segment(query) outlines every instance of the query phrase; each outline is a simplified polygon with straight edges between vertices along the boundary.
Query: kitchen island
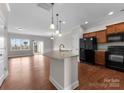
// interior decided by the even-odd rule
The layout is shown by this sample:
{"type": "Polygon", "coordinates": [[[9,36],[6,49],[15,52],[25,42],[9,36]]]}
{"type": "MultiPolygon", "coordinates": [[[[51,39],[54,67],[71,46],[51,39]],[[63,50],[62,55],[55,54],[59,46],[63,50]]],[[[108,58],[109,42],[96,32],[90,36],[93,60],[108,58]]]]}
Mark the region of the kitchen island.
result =
{"type": "Polygon", "coordinates": [[[46,56],[50,59],[49,64],[50,62],[50,72],[49,79],[54,86],[58,89],[66,90],[67,89],[74,89],[78,87],[79,86],[78,73],[78,66],[77,57],[79,56],[74,54],[70,51],[51,51],[53,52],[45,53],[44,56],[46,56]]]}

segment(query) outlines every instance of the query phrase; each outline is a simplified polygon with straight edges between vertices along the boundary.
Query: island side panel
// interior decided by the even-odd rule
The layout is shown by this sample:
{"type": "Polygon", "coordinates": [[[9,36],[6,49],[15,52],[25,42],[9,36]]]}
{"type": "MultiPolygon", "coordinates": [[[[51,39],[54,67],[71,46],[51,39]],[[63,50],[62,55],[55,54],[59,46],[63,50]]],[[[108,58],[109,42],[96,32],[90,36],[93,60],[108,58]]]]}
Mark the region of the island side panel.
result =
{"type": "Polygon", "coordinates": [[[50,63],[50,77],[49,78],[53,85],[58,89],[64,89],[64,59],[54,59],[52,57],[49,63],[50,63]]]}
{"type": "Polygon", "coordinates": [[[76,55],[75,57],[65,58],[64,61],[64,89],[74,89],[79,86],[78,73],[78,61],[76,55]]]}

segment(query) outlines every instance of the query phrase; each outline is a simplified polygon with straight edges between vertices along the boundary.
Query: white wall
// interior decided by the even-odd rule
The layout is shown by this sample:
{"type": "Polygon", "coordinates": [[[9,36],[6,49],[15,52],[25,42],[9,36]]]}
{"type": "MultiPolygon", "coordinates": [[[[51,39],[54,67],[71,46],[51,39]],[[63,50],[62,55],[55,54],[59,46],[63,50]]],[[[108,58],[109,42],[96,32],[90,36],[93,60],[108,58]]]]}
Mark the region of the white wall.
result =
{"type": "Polygon", "coordinates": [[[59,49],[59,45],[61,44],[65,44],[64,45],[66,49],[71,49],[73,53],[74,51],[75,54],[79,54],[79,38],[82,37],[83,31],[83,29],[79,26],[77,26],[75,27],[69,31],[67,32],[70,32],[65,34],[61,37],[59,37],[57,36],[54,41],[54,50],[58,50],[59,49]]]}
{"type": "Polygon", "coordinates": [[[0,37],[3,39],[1,43],[0,41],[1,46],[0,49],[1,47],[0,51],[1,51],[0,55],[1,53],[0,58],[0,85],[1,87],[2,83],[7,76],[8,74],[8,64],[7,66],[8,62],[7,49],[7,41],[6,43],[7,39],[7,23],[8,15],[9,13],[7,9],[6,4],[2,3],[0,5],[0,37]]]}
{"type": "Polygon", "coordinates": [[[34,40],[39,41],[43,41],[44,45],[44,51],[43,49],[44,53],[54,50],[53,49],[53,41],[48,37],[39,36],[29,35],[22,34],[12,33],[9,32],[8,35],[8,51],[9,57],[22,56],[29,55],[33,55],[33,45],[32,41],[34,40]],[[12,37],[18,38],[27,39],[31,40],[31,50],[23,51],[11,51],[10,46],[10,38],[14,38],[12,37]]]}

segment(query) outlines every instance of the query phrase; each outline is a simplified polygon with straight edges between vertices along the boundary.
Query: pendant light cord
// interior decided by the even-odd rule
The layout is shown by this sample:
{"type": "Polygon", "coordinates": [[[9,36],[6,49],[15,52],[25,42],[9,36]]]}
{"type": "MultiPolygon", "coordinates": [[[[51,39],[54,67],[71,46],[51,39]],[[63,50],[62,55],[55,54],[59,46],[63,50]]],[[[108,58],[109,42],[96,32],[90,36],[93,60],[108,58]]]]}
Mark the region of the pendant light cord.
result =
{"type": "MultiPolygon", "coordinates": [[[[54,22],[53,15],[53,9],[54,3],[51,3],[52,7],[52,16],[51,20],[52,18],[51,23],[53,24],[54,23],[53,20],[54,22]]],[[[54,38],[54,34],[53,32],[51,38],[54,38]]]]}
{"type": "Polygon", "coordinates": [[[59,14],[56,14],[57,18],[57,30],[59,30],[58,25],[58,18],[59,14]]]}
{"type": "Polygon", "coordinates": [[[52,24],[54,23],[53,20],[54,22],[53,15],[53,11],[54,13],[53,9],[54,3],[50,3],[52,4],[52,24]]]}
{"type": "Polygon", "coordinates": [[[61,23],[62,21],[60,19],[59,24],[59,30],[61,34],[61,23]]]}

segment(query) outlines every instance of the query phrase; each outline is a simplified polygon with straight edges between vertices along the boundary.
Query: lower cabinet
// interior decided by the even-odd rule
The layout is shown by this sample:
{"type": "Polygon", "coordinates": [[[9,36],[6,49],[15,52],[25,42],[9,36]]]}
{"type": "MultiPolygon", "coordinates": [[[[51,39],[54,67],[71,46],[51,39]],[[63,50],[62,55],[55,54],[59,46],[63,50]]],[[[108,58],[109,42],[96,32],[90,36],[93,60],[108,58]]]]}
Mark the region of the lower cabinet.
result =
{"type": "Polygon", "coordinates": [[[96,51],[95,54],[95,64],[101,65],[105,65],[105,51],[96,51]]]}

